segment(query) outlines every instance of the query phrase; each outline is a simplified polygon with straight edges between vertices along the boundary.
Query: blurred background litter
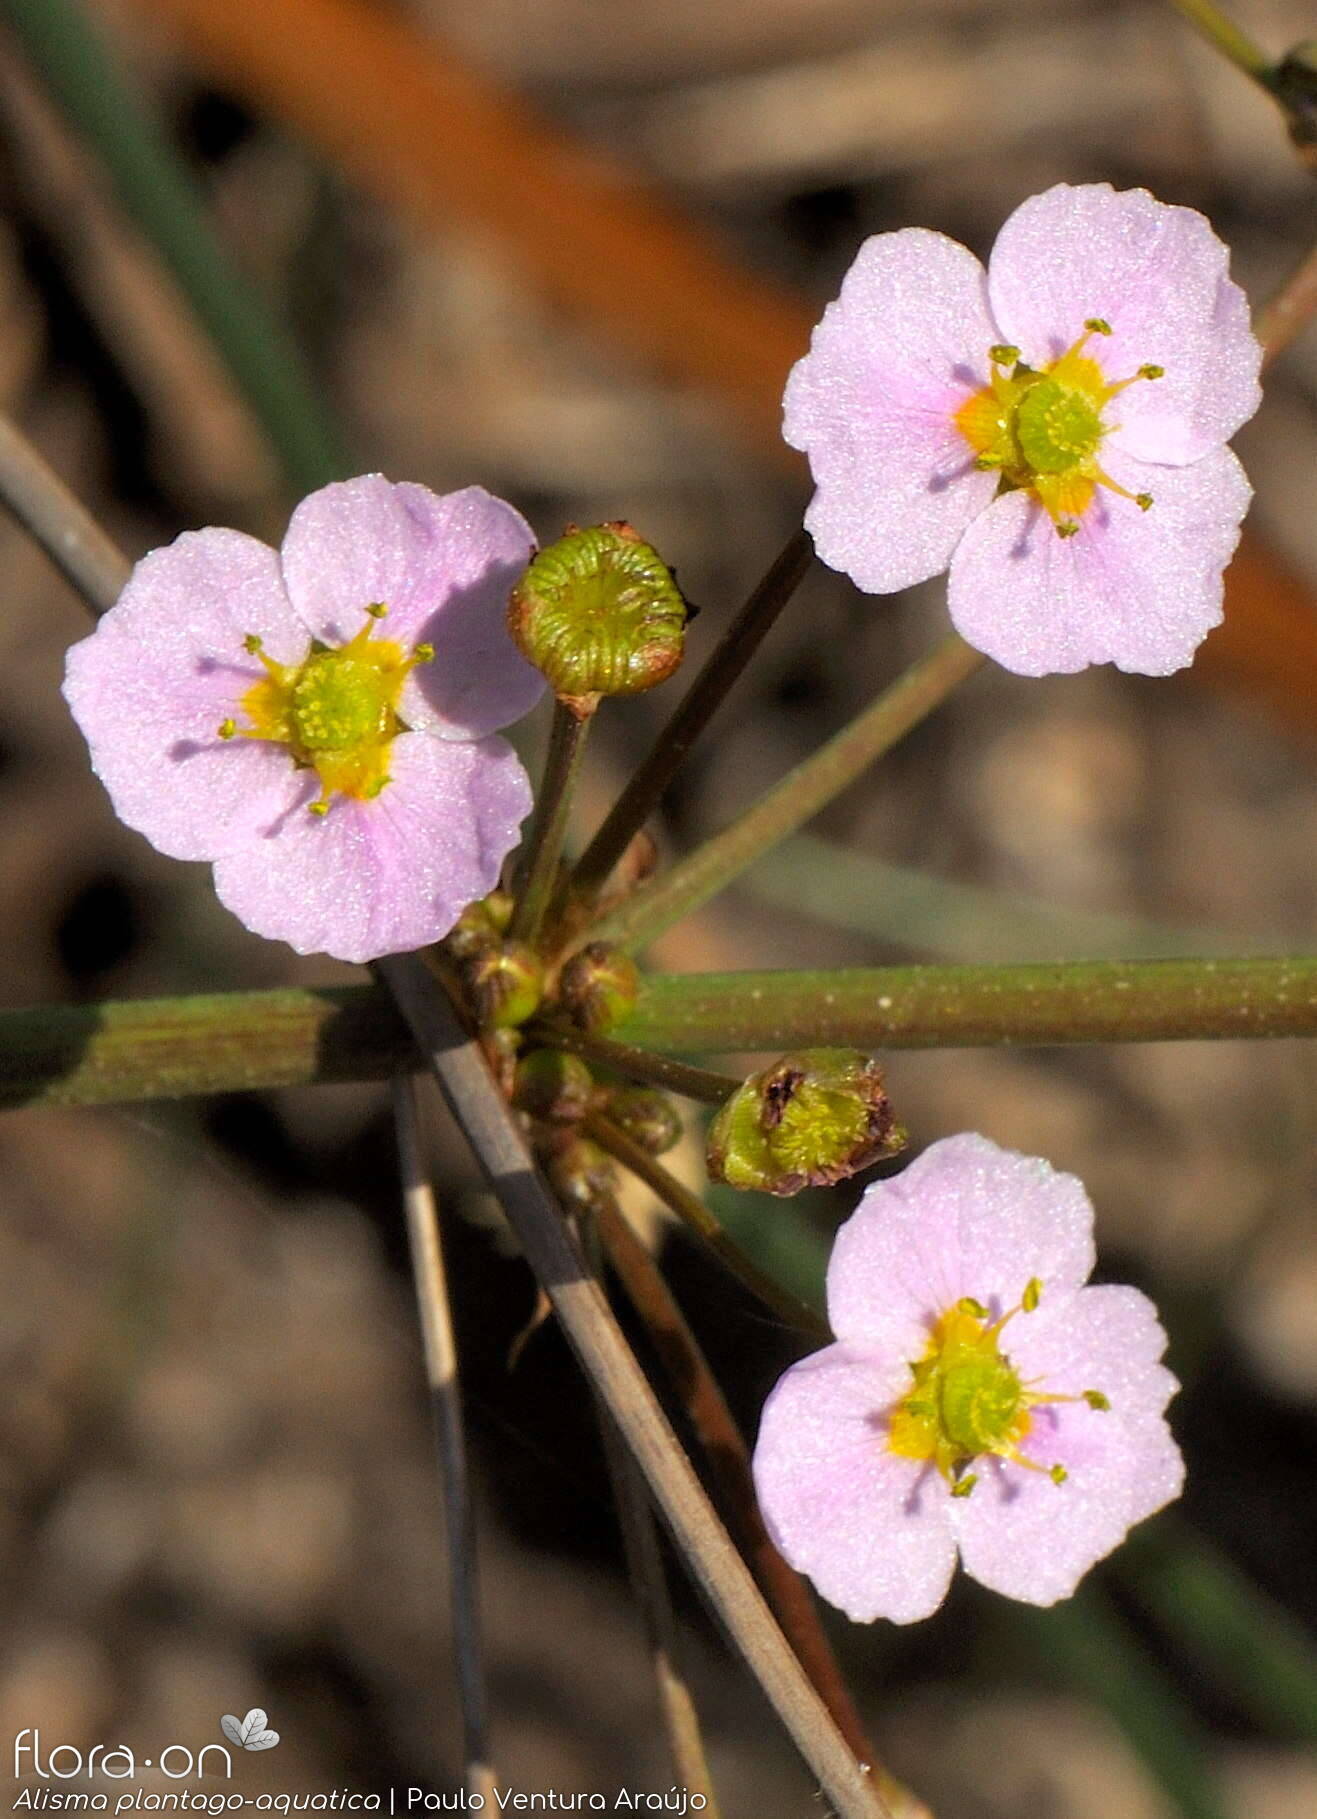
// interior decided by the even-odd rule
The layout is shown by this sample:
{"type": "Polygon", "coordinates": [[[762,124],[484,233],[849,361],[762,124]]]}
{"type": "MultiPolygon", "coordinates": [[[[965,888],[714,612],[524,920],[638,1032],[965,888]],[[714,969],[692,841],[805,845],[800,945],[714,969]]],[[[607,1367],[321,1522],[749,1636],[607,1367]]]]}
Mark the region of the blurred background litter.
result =
{"type": "MultiPolygon", "coordinates": [[[[985,252],[1014,204],[1058,179],[1136,185],[1209,214],[1257,306],[1312,241],[1312,188],[1269,102],[1157,0],[667,0],[388,0],[106,0],[49,7],[87,20],[197,186],[236,271],[299,347],[326,418],[274,442],[50,80],[33,69],[27,0],[0,4],[0,401],[134,556],[190,525],[230,522],[277,541],[290,501],[337,461],[446,489],[476,481],[516,502],[546,540],[567,523],[626,517],[665,554],[695,605],[694,662],[800,519],[804,470],[774,442],[776,388],[865,234],[917,223],[985,252]],[[486,137],[424,144],[353,122],[386,52],[438,78],[486,137]],[[499,182],[544,135],[543,188],[499,182]],[[682,296],[712,306],[707,348],[691,348],[682,296]],[[334,84],[296,83],[336,53],[334,84]],[[583,238],[553,239],[569,204],[583,238]]],[[[8,1112],[0,1122],[0,1609],[0,1737],[37,1723],[50,1741],[216,1741],[221,1712],[270,1709],[282,1789],[457,1784],[435,1487],[383,1088],[292,1089],[146,1110],[8,1112]]],[[[886,1758],[947,1819],[1299,1819],[1317,1809],[1313,1656],[1298,1637],[1317,1615],[1311,1508],[1317,1436],[1317,1077],[1310,1045],[1279,1042],[896,1055],[888,1084],[916,1146],[969,1127],[1080,1173],[1097,1202],[1103,1273],[1145,1285],[1162,1307],[1185,1390],[1172,1413],[1191,1466],[1185,1502],[1054,1614],[1023,1613],[962,1586],[936,1620],[912,1630],[835,1628],[839,1649],[886,1758]]],[[[1316,917],[1317,332],[1276,362],[1262,410],[1236,442],[1257,492],[1231,644],[1169,683],[1100,672],[1037,683],[986,673],[793,843],[655,949],[670,969],[1311,948],[1316,917]]],[[[478,1466],[496,1760],[520,1789],[670,1786],[584,1386],[549,1326],[506,1368],[533,1296],[453,1132],[433,1121],[478,1466]]],[[[0,517],[0,1002],[12,1005],[356,977],[252,938],[213,901],[206,869],[167,862],[115,821],[58,694],[64,648],[86,630],[81,607],[15,525],[0,517]]],[[[818,567],[671,795],[659,838],[667,853],[715,830],[930,645],[945,620],[942,582],[876,602],[818,567]]],[[[690,1662],[726,1816],[818,1811],[790,1749],[688,1595],[690,1662]]],[[[746,1423],[798,1345],[655,1223],[679,1292],[746,1423]]],[[[582,831],[599,816],[670,705],[670,691],[600,715],[582,799],[582,831]]],[[[1234,15],[1277,54],[1314,26],[1300,0],[1235,0],[1234,15]]],[[[781,1219],[803,1281],[850,1199],[842,1192],[781,1219]]]]}

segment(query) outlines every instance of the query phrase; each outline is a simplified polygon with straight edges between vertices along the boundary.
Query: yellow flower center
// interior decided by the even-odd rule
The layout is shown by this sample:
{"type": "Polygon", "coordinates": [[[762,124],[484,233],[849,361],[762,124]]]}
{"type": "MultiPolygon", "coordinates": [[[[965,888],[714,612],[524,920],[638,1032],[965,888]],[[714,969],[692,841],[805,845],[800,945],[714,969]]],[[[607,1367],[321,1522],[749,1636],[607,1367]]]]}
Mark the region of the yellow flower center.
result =
{"type": "Polygon", "coordinates": [[[1148,509],[1153,502],[1150,494],[1131,494],[1102,470],[1097,457],[1102,438],[1115,426],[1104,421],[1105,407],[1132,383],[1162,377],[1163,368],[1146,364],[1130,379],[1108,383],[1097,362],[1083,351],[1093,335],[1110,335],[1110,325],[1100,318],[1089,318],[1083,335],[1056,361],[1041,370],[1026,366],[1015,347],[997,345],[988,350],[993,372],[990,384],[973,394],[954,415],[957,426],[976,453],[976,466],[1000,471],[1003,490],[1029,489],[1047,511],[1061,537],[1074,534],[1099,485],[1148,509]]]}
{"type": "Polygon", "coordinates": [[[277,663],[263,652],[260,638],[252,634],[243,641],[246,650],[260,659],[267,675],[244,693],[239,704],[250,724],[242,726],[230,718],[217,729],[221,738],[239,736],[286,745],[297,768],[315,769],[323,790],[310,807],[313,813],[326,814],[336,793],[362,800],[375,798],[389,782],[388,765],[393,738],[409,729],[397,713],[403,685],[414,667],[433,658],[432,647],[419,644],[409,657],[396,641],[372,636],[377,621],[386,616],[387,608],[378,604],[365,607],[366,623],[348,643],[333,649],[314,640],[306,658],[296,666],[277,663]]]}
{"type": "Polygon", "coordinates": [[[1088,1389],[1078,1396],[1038,1393],[1024,1382],[1000,1348],[1000,1334],[1015,1314],[1035,1311],[1041,1298],[1042,1282],[1032,1279],[1016,1307],[994,1321],[982,1304],[966,1296],[935,1321],[925,1353],[911,1364],[911,1391],[891,1412],[888,1424],[888,1449],[903,1457],[934,1463],[955,1497],[971,1494],[978,1476],[968,1469],[975,1459],[992,1454],[1030,1470],[1045,1471],[1059,1486],[1068,1476],[1062,1466],[1042,1467],[1019,1450],[1032,1428],[1031,1409],[1042,1404],[1082,1402],[1099,1411],[1110,1407],[1102,1392],[1088,1389]]]}

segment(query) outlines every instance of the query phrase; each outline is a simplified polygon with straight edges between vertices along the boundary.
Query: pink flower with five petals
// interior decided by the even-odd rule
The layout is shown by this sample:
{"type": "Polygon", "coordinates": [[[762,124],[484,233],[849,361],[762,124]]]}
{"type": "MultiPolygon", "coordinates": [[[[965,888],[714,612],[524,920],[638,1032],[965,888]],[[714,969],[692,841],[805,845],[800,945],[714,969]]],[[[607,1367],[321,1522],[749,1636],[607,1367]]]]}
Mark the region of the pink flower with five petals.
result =
{"type": "Polygon", "coordinates": [[[446,495],[370,475],[324,487],[297,506],[279,553],[244,533],[215,527],[185,534],[139,561],[119,601],[69,654],[64,692],[119,817],[171,857],[213,861],[217,895],[251,930],[296,948],[358,962],[427,945],[446,933],[466,906],[493,888],[532,801],[526,773],[498,730],[524,715],[542,692],[543,678],[518,654],[504,627],[508,596],[535,546],[529,526],[511,506],[476,487],[446,495]]]}
{"type": "Polygon", "coordinates": [[[910,228],[866,240],[786,387],[784,435],[808,455],[817,489],[805,519],[821,558],[871,594],[896,591],[948,569],[952,620],[966,641],[1018,674],[1072,672],[1102,661],[1139,673],[1165,674],[1184,666],[1221,615],[1222,577],[1252,492],[1226,441],[1258,408],[1260,356],[1243,294],[1228,276],[1228,252],[1202,214],[1158,202],[1145,191],[1061,184],[1023,203],[1002,227],[986,271],[970,251],[942,234],[910,228]]]}
{"type": "Polygon", "coordinates": [[[1085,1572],[1123,1539],[1128,1529],[1180,1494],[1184,1464],[1163,1415],[1177,1382],[1160,1362],[1166,1339],[1151,1302],[1133,1287],[1087,1285],[1094,1260],[1092,1207],[1078,1179],[967,1133],[935,1143],[901,1175],[870,1187],[837,1238],[827,1277],[828,1311],[838,1341],[789,1368],[766,1402],[752,1462],[766,1524],[785,1558],[853,1619],[910,1622],[930,1615],[944,1599],[958,1555],[970,1576],[1007,1596],[1045,1606],[1069,1595],[1085,1572]]]}

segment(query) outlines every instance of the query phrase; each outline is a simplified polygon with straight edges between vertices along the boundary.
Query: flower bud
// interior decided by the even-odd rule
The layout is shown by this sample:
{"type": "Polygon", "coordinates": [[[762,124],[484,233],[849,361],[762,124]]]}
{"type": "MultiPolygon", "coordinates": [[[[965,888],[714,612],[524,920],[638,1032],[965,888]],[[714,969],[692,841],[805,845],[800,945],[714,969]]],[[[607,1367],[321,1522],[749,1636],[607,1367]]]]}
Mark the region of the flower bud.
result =
{"type": "Polygon", "coordinates": [[[592,942],[570,957],[561,970],[558,989],[558,999],[579,1028],[600,1034],[625,1016],[635,1004],[639,983],[639,973],[635,964],[625,953],[605,942],[592,942]]]}
{"type": "Polygon", "coordinates": [[[577,1123],[585,1116],[595,1096],[595,1086],[589,1067],[578,1056],[554,1050],[542,1049],[523,1055],[517,1066],[513,1095],[514,1106],[539,1120],[561,1123],[577,1123]]]}
{"type": "Polygon", "coordinates": [[[463,973],[478,1019],[482,1026],[497,1028],[515,1028],[527,1021],[539,1007],[543,995],[544,979],[542,962],[531,948],[520,942],[502,942],[496,947],[481,948],[465,963],[463,973]]]}
{"type": "Polygon", "coordinates": [[[465,960],[499,943],[510,922],[514,902],[510,893],[499,890],[467,906],[445,939],[445,945],[455,959],[465,960]]]}
{"type": "Polygon", "coordinates": [[[570,1210],[590,1210],[601,1196],[612,1194],[616,1188],[616,1168],[611,1158],[597,1145],[587,1139],[577,1138],[560,1148],[546,1163],[546,1174],[560,1199],[570,1210]]]}
{"type": "Polygon", "coordinates": [[[905,1144],[905,1131],[895,1123],[877,1063],[854,1051],[816,1048],[785,1056],[769,1069],[748,1079],[721,1107],[709,1128],[707,1162],[710,1177],[738,1187],[786,1197],[808,1186],[832,1185],[879,1159],[897,1153],[905,1144]]]}
{"type": "Polygon", "coordinates": [[[672,575],[654,550],[627,524],[616,522],[586,528],[570,527],[562,538],[538,553],[512,592],[508,612],[508,630],[523,655],[544,673],[556,696],[583,718],[593,712],[601,696],[640,693],[665,680],[681,661],[688,610],[672,575]]]}
{"type": "Polygon", "coordinates": [[[607,1117],[652,1155],[662,1155],[674,1147],[682,1135],[682,1123],[668,1096],[657,1088],[627,1087],[612,1092],[607,1103],[607,1117]]]}

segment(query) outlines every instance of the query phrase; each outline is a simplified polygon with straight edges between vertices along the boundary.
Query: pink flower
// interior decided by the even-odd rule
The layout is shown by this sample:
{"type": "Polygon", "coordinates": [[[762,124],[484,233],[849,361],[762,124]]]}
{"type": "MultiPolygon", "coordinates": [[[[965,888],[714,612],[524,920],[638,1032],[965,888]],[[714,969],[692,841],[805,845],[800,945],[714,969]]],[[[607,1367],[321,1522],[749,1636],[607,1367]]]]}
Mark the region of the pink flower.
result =
{"type": "Polygon", "coordinates": [[[1092,1206],[1078,1180],[970,1133],[938,1142],[894,1180],[872,1186],[837,1238],[827,1278],[829,1316],[838,1341],[788,1369],[767,1400],[752,1465],[768,1529],[786,1558],[853,1619],[910,1622],[933,1613],[947,1592],[957,1553],[971,1576],[1007,1596],[1046,1606],[1071,1593],[1084,1573],[1118,1544],[1131,1526],[1179,1495],[1184,1465],[1162,1413],[1177,1384],[1159,1362],[1166,1340],[1150,1301],[1131,1287],[1085,1286],[1094,1261],[1092,1206]]]}
{"type": "Polygon", "coordinates": [[[938,233],[910,228],[867,239],[787,384],[784,435],[808,455],[817,489],[805,520],[821,558],[870,593],[890,593],[949,569],[949,606],[954,625],[968,642],[1019,674],[1072,672],[1099,661],[1140,673],[1165,674],[1183,666],[1221,615],[1222,577],[1252,492],[1226,441],[1258,408],[1260,355],[1243,294],[1227,275],[1228,252],[1200,213],[1159,203],[1144,190],[1119,192],[1097,184],[1056,187],[1020,205],[998,235],[987,272],[967,249],[938,233]]]}
{"type": "Polygon", "coordinates": [[[296,948],[358,962],[428,944],[445,934],[465,907],[492,889],[532,801],[528,780],[509,744],[492,733],[523,715],[540,695],[543,679],[517,654],[503,624],[508,595],[534,548],[530,528],[512,507],[476,487],[445,495],[371,475],[324,487],[297,506],[279,554],[243,532],[214,528],[186,534],[139,562],[120,599],[92,634],[70,650],[64,692],[119,816],[170,857],[214,861],[217,895],[250,929],[296,948]]]}

